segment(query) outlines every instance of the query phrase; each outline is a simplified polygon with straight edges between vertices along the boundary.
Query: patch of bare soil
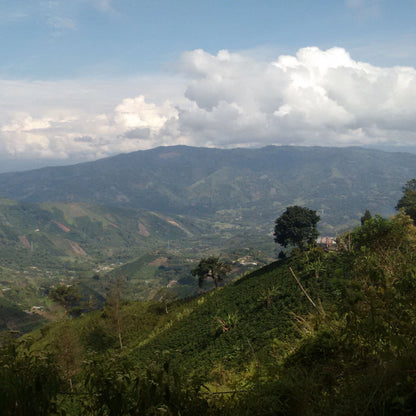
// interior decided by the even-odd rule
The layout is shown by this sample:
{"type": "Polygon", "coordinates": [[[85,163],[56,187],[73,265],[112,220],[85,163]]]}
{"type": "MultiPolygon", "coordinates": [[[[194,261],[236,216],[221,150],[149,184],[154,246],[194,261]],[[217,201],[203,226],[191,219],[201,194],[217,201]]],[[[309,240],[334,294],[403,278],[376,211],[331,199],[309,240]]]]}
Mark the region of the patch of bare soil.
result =
{"type": "Polygon", "coordinates": [[[19,240],[23,246],[24,247],[28,249],[30,248],[30,245],[29,241],[28,241],[26,236],[18,236],[19,240]]]}
{"type": "Polygon", "coordinates": [[[155,266],[159,267],[163,265],[167,265],[168,261],[169,260],[165,257],[160,257],[156,259],[149,263],[150,266],[155,266]]]}
{"type": "Polygon", "coordinates": [[[72,249],[75,253],[75,254],[83,256],[87,256],[87,254],[81,247],[78,243],[68,240],[70,244],[72,249]]]}
{"type": "Polygon", "coordinates": [[[150,234],[146,227],[142,224],[143,223],[138,222],[138,234],[142,236],[146,237],[150,236],[150,234]]]}
{"type": "Polygon", "coordinates": [[[71,231],[72,230],[61,223],[57,221],[51,221],[54,223],[63,231],[67,233],[71,231]]]}

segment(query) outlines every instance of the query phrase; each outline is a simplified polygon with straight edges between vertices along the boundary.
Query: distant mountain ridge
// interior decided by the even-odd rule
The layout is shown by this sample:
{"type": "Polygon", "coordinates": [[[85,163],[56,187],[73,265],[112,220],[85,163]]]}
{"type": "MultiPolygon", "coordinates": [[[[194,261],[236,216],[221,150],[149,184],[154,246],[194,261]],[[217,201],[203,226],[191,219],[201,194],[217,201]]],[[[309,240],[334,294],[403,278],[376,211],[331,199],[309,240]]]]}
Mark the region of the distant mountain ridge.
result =
{"type": "Polygon", "coordinates": [[[330,227],[355,223],[366,208],[386,216],[392,213],[403,185],[407,180],[416,176],[416,154],[392,153],[355,147],[347,148],[270,146],[259,149],[219,149],[172,146],[124,154],[96,161],[61,167],[52,167],[23,172],[0,174],[0,196],[22,201],[74,201],[94,204],[113,205],[152,210],[169,214],[218,217],[231,214],[241,217],[241,221],[269,221],[290,204],[306,205],[320,211],[323,222],[330,227]]]}
{"type": "Polygon", "coordinates": [[[77,281],[85,296],[105,297],[109,281],[120,276],[128,280],[127,295],[134,299],[147,299],[156,296],[160,288],[172,284],[180,297],[195,293],[199,288],[189,272],[200,258],[209,255],[219,255],[232,263],[234,276],[250,269],[245,263],[261,265],[271,261],[276,256],[272,233],[274,221],[288,205],[298,204],[317,210],[322,219],[318,225],[321,235],[335,235],[358,224],[365,210],[387,216],[394,212],[403,185],[410,179],[416,177],[416,155],[356,148],[282,147],[269,146],[261,149],[210,149],[177,146],[152,149],[70,166],[45,168],[24,172],[0,174],[0,293],[3,297],[0,307],[7,318],[2,325],[24,328],[38,324],[30,318],[27,322],[21,312],[35,306],[46,306],[45,297],[50,286],[61,281],[77,281]]]}

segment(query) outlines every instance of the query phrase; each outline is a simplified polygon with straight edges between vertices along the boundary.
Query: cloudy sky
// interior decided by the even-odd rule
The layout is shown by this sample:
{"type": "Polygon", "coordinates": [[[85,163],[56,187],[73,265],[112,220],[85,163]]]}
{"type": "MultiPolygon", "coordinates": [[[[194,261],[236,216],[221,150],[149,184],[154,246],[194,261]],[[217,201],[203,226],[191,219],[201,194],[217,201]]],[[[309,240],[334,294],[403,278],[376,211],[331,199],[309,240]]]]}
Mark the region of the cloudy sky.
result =
{"type": "Polygon", "coordinates": [[[5,166],[14,163],[37,160],[41,164],[90,160],[114,154],[159,146],[180,144],[216,147],[256,147],[273,144],[340,146],[416,146],[416,0],[25,0],[0,0],[0,162],[5,166]]]}

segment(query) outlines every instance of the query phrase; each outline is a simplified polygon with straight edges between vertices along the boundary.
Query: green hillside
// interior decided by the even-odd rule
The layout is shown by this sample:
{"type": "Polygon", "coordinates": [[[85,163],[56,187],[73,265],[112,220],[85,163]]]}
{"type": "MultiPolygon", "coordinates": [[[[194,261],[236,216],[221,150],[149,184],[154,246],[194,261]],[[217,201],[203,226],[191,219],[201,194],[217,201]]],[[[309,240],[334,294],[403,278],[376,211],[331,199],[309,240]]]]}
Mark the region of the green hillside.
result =
{"type": "MultiPolygon", "coordinates": [[[[409,217],[400,214],[389,220],[377,216],[338,240],[336,251],[325,252],[316,247],[304,252],[295,250],[290,258],[274,263],[244,276],[227,286],[188,300],[176,301],[166,298],[156,302],[120,302],[120,291],[113,289],[103,310],[75,319],[68,319],[47,326],[25,338],[16,353],[12,341],[4,339],[2,344],[9,361],[7,368],[2,364],[1,380],[16,380],[7,384],[8,395],[3,401],[4,409],[12,408],[15,402],[13,386],[23,383],[19,374],[9,372],[35,355],[26,375],[27,380],[44,375],[46,387],[36,394],[45,396],[45,408],[51,410],[50,403],[56,404],[57,410],[69,414],[137,415],[141,414],[204,415],[346,415],[413,414],[415,407],[415,369],[416,229],[409,217]]],[[[30,398],[30,390],[28,396],[18,402],[23,407],[30,398]]]]}
{"type": "Polygon", "coordinates": [[[413,156],[387,154],[357,149],[310,149],[274,148],[225,152],[211,148],[210,163],[202,161],[206,149],[174,147],[120,156],[124,164],[111,170],[113,159],[74,167],[80,184],[85,167],[98,171],[102,162],[113,176],[113,186],[103,176],[93,199],[102,198],[110,205],[95,205],[89,202],[63,200],[35,202],[39,191],[74,189],[66,182],[72,175],[49,177],[50,170],[32,172],[44,186],[33,185],[22,201],[0,200],[0,407],[5,415],[196,415],[348,415],[413,414],[416,407],[415,351],[416,339],[416,229],[411,219],[401,212],[390,219],[369,215],[362,226],[338,236],[335,250],[327,251],[312,245],[306,250],[294,249],[277,261],[271,230],[284,200],[302,204],[318,200],[326,222],[321,230],[336,230],[360,220],[359,203],[375,212],[391,211],[393,194],[397,201],[398,177],[413,176],[413,156]],[[224,287],[215,290],[211,281],[201,291],[191,271],[203,256],[220,256],[232,269],[224,287]],[[59,289],[79,292],[71,302],[50,296],[59,289]],[[115,201],[110,199],[108,189],[119,192],[125,183],[131,199],[127,200],[119,193],[115,201]],[[125,168],[134,176],[140,171],[140,182],[126,181],[125,168]],[[318,169],[327,158],[326,175],[318,169]],[[139,199],[144,204],[140,210],[134,205],[139,199]],[[400,157],[401,165],[388,165],[400,157]],[[150,209],[153,203],[162,208],[158,211],[150,209]],[[19,339],[15,336],[32,331],[19,339]],[[137,156],[145,158],[137,164],[137,156]]]}
{"type": "Polygon", "coordinates": [[[45,324],[48,321],[40,315],[35,313],[31,310],[22,311],[22,307],[5,298],[3,293],[0,291],[0,331],[15,331],[18,333],[24,333],[32,330],[45,324]]]}
{"type": "Polygon", "coordinates": [[[171,216],[155,212],[122,207],[96,206],[83,203],[46,202],[42,203],[22,202],[0,199],[0,287],[5,298],[22,312],[36,306],[40,306],[48,310],[51,305],[47,298],[48,290],[56,284],[75,284],[81,288],[84,299],[93,296],[99,306],[107,295],[111,281],[122,275],[127,281],[126,295],[131,299],[144,300],[157,296],[161,287],[173,284],[177,297],[189,296],[198,292],[197,281],[191,277],[190,270],[201,257],[208,254],[227,252],[228,260],[234,264],[231,278],[254,267],[249,263],[264,264],[273,256],[273,242],[262,242],[258,244],[264,250],[256,250],[252,248],[262,237],[260,231],[242,246],[241,242],[244,235],[239,227],[217,222],[213,226],[206,220],[180,216],[171,216]],[[217,234],[220,228],[224,229],[224,233],[217,234]]]}
{"type": "Polygon", "coordinates": [[[108,282],[104,277],[107,272],[126,262],[155,249],[169,240],[180,240],[186,237],[189,231],[170,218],[151,213],[122,208],[105,208],[79,203],[47,203],[39,204],[23,202],[16,202],[2,199],[0,203],[0,288],[5,299],[12,303],[22,311],[37,306],[48,307],[46,296],[49,288],[61,281],[68,283],[77,282],[83,286],[85,295],[90,291],[94,292],[97,299],[105,295],[108,282]],[[101,276],[101,279],[92,279],[94,275],[101,276]]]}
{"type": "Polygon", "coordinates": [[[52,266],[56,264],[57,258],[70,261],[75,259],[112,262],[121,261],[125,258],[130,259],[139,253],[158,246],[161,241],[182,239],[192,234],[192,225],[190,231],[172,218],[149,212],[130,209],[93,206],[81,203],[53,203],[49,202],[40,204],[24,202],[13,202],[9,200],[0,200],[0,236],[3,245],[3,249],[0,254],[5,260],[7,256],[11,264],[18,255],[16,262],[20,267],[29,264],[36,266],[47,265],[52,266]],[[13,251],[19,254],[13,257],[13,251]]]}

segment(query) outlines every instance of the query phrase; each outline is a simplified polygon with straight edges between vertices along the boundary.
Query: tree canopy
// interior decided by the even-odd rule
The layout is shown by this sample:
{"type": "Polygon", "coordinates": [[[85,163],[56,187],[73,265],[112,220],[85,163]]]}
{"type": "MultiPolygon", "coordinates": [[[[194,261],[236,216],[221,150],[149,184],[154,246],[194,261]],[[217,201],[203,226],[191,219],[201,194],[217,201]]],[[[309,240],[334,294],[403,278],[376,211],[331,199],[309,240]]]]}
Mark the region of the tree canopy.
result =
{"type": "Polygon", "coordinates": [[[300,248],[301,250],[305,248],[305,245],[310,243],[317,238],[319,234],[317,230],[316,226],[320,218],[316,213],[316,211],[295,205],[286,208],[285,212],[275,221],[274,236],[275,242],[285,247],[289,245],[294,245],[300,248]]]}
{"type": "Polygon", "coordinates": [[[69,308],[73,306],[77,303],[81,296],[76,286],[68,285],[62,285],[51,289],[49,293],[49,297],[54,301],[58,303],[64,307],[65,311],[65,315],[68,315],[69,308]]]}
{"type": "Polygon", "coordinates": [[[411,217],[416,226],[416,179],[410,179],[403,188],[403,195],[398,202],[396,206],[396,210],[404,209],[404,212],[411,217]]]}
{"type": "Polygon", "coordinates": [[[231,269],[231,266],[221,261],[220,261],[219,257],[212,256],[207,258],[202,258],[199,263],[198,266],[191,271],[192,275],[198,276],[198,282],[200,287],[202,287],[204,280],[209,277],[213,279],[216,289],[218,288],[219,283],[226,275],[231,269]]]}
{"type": "Polygon", "coordinates": [[[372,216],[369,210],[367,208],[364,214],[361,218],[361,225],[364,225],[364,223],[372,218],[372,216]]]}

